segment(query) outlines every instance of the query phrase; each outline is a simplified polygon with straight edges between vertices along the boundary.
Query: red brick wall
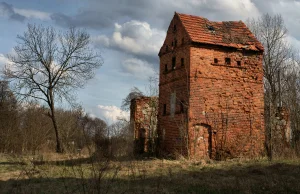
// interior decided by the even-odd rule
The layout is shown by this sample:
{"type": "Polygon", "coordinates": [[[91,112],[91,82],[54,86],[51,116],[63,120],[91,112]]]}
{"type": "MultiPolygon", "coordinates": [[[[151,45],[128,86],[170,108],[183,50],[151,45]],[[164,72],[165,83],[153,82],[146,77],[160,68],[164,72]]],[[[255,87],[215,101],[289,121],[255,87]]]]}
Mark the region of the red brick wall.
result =
{"type": "Polygon", "coordinates": [[[207,146],[203,142],[206,140],[197,139],[197,130],[195,130],[195,126],[203,124],[209,125],[213,132],[212,137],[214,141],[212,157],[217,157],[217,154],[225,154],[225,156],[244,156],[257,155],[263,151],[264,135],[264,121],[263,116],[264,112],[263,85],[262,54],[249,51],[245,51],[214,46],[200,46],[194,45],[190,50],[191,61],[190,76],[189,132],[190,136],[191,155],[200,156],[207,156],[207,146]],[[231,64],[225,65],[225,58],[230,58],[231,64]],[[214,64],[214,58],[218,58],[218,63],[214,64]],[[236,61],[240,61],[241,65],[239,67],[236,61]]]}

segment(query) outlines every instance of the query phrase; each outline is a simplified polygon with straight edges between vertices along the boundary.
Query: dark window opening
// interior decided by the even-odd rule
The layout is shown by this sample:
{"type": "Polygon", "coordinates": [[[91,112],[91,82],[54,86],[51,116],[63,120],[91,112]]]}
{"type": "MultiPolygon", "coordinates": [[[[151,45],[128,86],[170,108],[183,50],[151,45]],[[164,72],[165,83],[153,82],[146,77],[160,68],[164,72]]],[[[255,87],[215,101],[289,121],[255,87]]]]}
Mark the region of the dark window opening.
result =
{"type": "Polygon", "coordinates": [[[184,66],[184,58],[181,58],[181,66],[184,66]]]}
{"type": "Polygon", "coordinates": [[[237,66],[241,66],[241,61],[237,61],[237,66]]]}
{"type": "Polygon", "coordinates": [[[180,101],[180,113],[185,113],[185,108],[184,101],[180,101]]]}
{"type": "Polygon", "coordinates": [[[168,44],[166,47],[166,52],[168,52],[168,44]]]}
{"type": "Polygon", "coordinates": [[[173,71],[176,67],[176,57],[173,57],[172,60],[172,69],[173,71]]]}
{"type": "Polygon", "coordinates": [[[217,64],[218,63],[218,59],[216,58],[214,58],[214,63],[217,64]]]}
{"type": "Polygon", "coordinates": [[[139,131],[139,138],[137,143],[138,153],[142,154],[143,152],[144,154],[146,135],[146,130],[144,128],[140,128],[139,131]]]}
{"type": "Polygon", "coordinates": [[[174,42],[172,40],[172,48],[174,46],[174,42]]]}
{"type": "Polygon", "coordinates": [[[177,29],[177,28],[176,24],[174,24],[173,29],[174,33],[177,29]]]}
{"type": "Polygon", "coordinates": [[[177,40],[175,38],[174,42],[174,46],[177,47],[177,40]]]}
{"type": "Polygon", "coordinates": [[[168,70],[167,64],[165,64],[165,72],[169,71],[168,70]]]}
{"type": "Polygon", "coordinates": [[[231,63],[231,59],[229,58],[225,58],[225,63],[226,65],[230,65],[231,63]]]}
{"type": "Polygon", "coordinates": [[[165,103],[163,106],[163,115],[167,115],[166,114],[167,107],[165,103]]]}
{"type": "Polygon", "coordinates": [[[142,139],[146,137],[146,130],[144,128],[140,128],[139,133],[139,138],[142,139]]]}

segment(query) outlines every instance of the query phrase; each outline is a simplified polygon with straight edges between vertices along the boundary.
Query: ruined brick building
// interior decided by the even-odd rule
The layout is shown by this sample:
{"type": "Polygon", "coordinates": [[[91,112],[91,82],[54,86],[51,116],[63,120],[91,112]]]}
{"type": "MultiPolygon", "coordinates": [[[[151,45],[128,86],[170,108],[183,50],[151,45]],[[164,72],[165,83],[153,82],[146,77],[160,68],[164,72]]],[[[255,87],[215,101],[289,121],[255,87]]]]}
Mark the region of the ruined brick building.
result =
{"type": "Polygon", "coordinates": [[[159,93],[158,126],[159,141],[162,151],[167,154],[178,154],[196,158],[212,158],[216,159],[224,157],[255,156],[263,152],[265,139],[264,126],[263,70],[262,61],[263,47],[242,21],[218,22],[213,22],[201,17],[183,14],[175,13],[169,26],[165,40],[159,52],[160,62],[159,93]]]}
{"type": "Polygon", "coordinates": [[[155,142],[157,134],[157,117],[158,105],[158,101],[157,97],[151,97],[141,96],[131,100],[130,111],[130,116],[131,128],[133,129],[135,144],[135,153],[153,152],[155,148],[154,147],[155,142]]]}

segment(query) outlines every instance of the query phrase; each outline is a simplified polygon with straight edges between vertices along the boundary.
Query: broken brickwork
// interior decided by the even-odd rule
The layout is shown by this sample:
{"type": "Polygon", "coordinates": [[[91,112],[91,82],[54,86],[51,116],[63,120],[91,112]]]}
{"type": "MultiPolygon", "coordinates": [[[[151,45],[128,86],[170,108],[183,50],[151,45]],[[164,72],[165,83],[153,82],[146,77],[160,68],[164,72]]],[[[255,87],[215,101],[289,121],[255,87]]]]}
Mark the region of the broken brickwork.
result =
{"type": "Polygon", "coordinates": [[[153,152],[155,148],[154,147],[155,142],[157,135],[157,119],[158,101],[157,97],[148,97],[142,96],[131,100],[130,113],[130,119],[131,125],[133,129],[135,142],[135,153],[153,152]]]}
{"type": "Polygon", "coordinates": [[[225,157],[256,156],[263,152],[265,139],[264,123],[263,72],[262,60],[263,48],[243,22],[213,22],[201,17],[175,13],[168,29],[165,41],[159,52],[160,62],[159,97],[158,128],[161,149],[167,154],[188,156],[192,158],[209,158],[220,159],[225,157]]]}

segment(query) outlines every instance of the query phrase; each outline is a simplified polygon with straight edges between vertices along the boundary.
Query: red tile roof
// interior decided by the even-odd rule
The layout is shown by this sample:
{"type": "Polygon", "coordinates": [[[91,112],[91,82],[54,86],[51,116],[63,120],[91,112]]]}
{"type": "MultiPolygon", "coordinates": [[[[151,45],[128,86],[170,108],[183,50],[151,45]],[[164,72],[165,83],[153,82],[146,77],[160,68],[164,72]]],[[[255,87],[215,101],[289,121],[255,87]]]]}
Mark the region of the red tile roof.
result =
{"type": "Polygon", "coordinates": [[[210,21],[207,19],[202,17],[184,14],[179,13],[175,13],[180,19],[188,34],[193,42],[208,44],[219,45],[229,47],[239,48],[243,48],[247,50],[262,51],[264,50],[262,44],[258,41],[247,27],[242,21],[228,21],[218,22],[210,21]]]}

